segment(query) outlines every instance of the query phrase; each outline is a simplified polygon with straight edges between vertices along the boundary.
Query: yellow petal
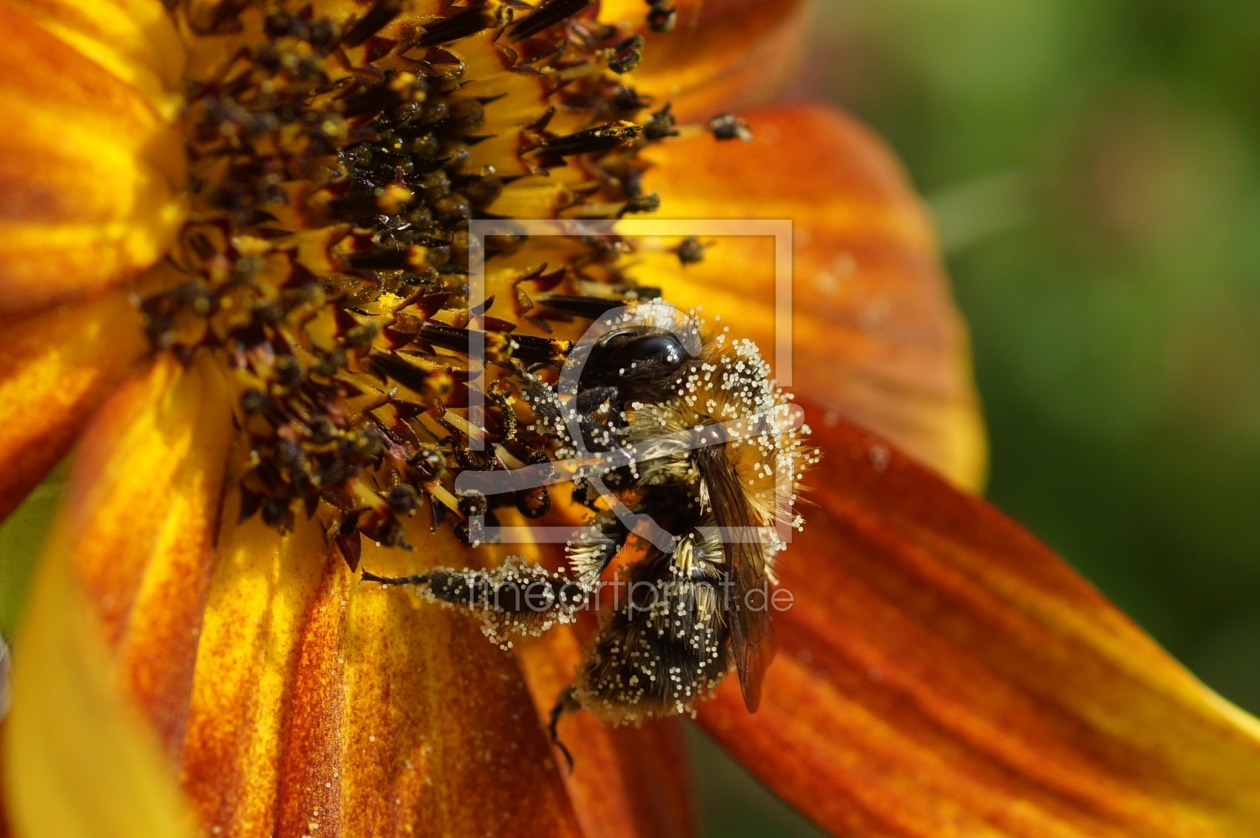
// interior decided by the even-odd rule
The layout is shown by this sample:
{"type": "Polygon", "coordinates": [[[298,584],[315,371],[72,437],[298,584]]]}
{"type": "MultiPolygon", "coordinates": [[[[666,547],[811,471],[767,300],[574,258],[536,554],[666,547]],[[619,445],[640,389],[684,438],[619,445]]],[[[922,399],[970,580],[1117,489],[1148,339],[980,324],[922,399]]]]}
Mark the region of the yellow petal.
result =
{"type": "Polygon", "coordinates": [[[9,5],[0,7],[0,111],[7,123],[0,135],[0,316],[33,309],[121,281],[156,261],[168,248],[184,212],[179,192],[183,185],[186,165],[181,137],[141,92],[102,70],[101,66],[9,5]]]}
{"type": "Polygon", "coordinates": [[[184,835],[188,823],[178,802],[176,770],[168,755],[180,746],[197,624],[186,619],[197,610],[178,606],[204,597],[205,577],[215,526],[229,424],[221,377],[209,366],[185,373],[166,357],[126,384],[101,410],[82,443],[22,629],[14,674],[13,709],[6,728],[6,790],[19,836],[184,835]],[[149,654],[165,641],[164,655],[149,654]]]}
{"type": "Polygon", "coordinates": [[[6,1],[83,55],[93,60],[120,81],[138,90],[161,112],[173,118],[179,103],[178,91],[185,58],[181,39],[168,13],[159,0],[8,0],[6,1]]]}
{"type": "Polygon", "coordinates": [[[13,708],[3,730],[5,798],[14,836],[36,838],[132,838],[139,835],[163,838],[195,834],[181,826],[177,780],[162,759],[156,740],[133,709],[123,701],[89,602],[74,585],[66,560],[45,561],[28,606],[28,621],[15,670],[13,708]]]}
{"type": "Polygon", "coordinates": [[[6,339],[0,345],[0,520],[7,516],[58,460],[67,452],[100,403],[147,349],[138,313],[122,291],[114,291],[84,303],[64,306],[1,326],[6,339]]]}
{"type": "MultiPolygon", "coordinates": [[[[655,719],[636,726],[611,726],[588,713],[565,714],[558,728],[559,737],[574,759],[575,770],[564,772],[564,784],[585,838],[692,838],[696,820],[692,780],[681,718],[655,719]]],[[[530,692],[539,724],[547,725],[560,693],[572,683],[588,644],[594,640],[599,621],[596,614],[588,611],[573,625],[556,625],[539,637],[518,638],[512,647],[530,692]]],[[[500,564],[513,555],[524,555],[554,570],[565,566],[564,550],[558,544],[518,543],[487,548],[490,563],[500,564]]],[[[582,525],[585,510],[558,496],[544,525],[567,527],[582,525]]],[[[528,522],[503,509],[498,513],[517,527],[528,522]]]]}
{"type": "MultiPolygon", "coordinates": [[[[423,602],[411,592],[373,590],[365,584],[351,600],[348,621],[346,719],[342,745],[347,754],[346,810],[348,835],[379,836],[390,821],[416,823],[415,834],[480,836],[486,834],[557,836],[581,834],[550,747],[533,713],[529,692],[513,657],[487,642],[476,619],[423,602]],[[390,789],[394,796],[379,804],[381,788],[390,789]]],[[[427,537],[413,536],[421,560],[368,545],[362,562],[390,570],[467,563],[469,553],[448,531],[427,537]]]]}
{"type": "MultiPolygon", "coordinates": [[[[807,18],[807,4],[801,0],[674,0],[678,20],[673,30],[664,34],[644,31],[647,39],[640,68],[630,77],[637,91],[673,103],[674,113],[684,120],[707,119],[720,112],[751,107],[771,100],[792,77],[803,54],[802,42],[807,18]]],[[[648,5],[642,0],[606,0],[601,5],[601,20],[643,23],[648,5]]]]}
{"type": "MultiPolygon", "coordinates": [[[[660,193],[664,218],[751,218],[792,219],[795,259],[791,278],[793,351],[792,392],[826,409],[877,431],[963,487],[978,489],[986,471],[986,441],[971,373],[969,342],[937,255],[933,231],[901,168],[880,141],[851,118],[821,107],[783,106],[747,114],[755,141],[719,143],[706,135],[664,144],[652,153],[657,166],[646,174],[645,189],[660,193]]],[[[723,314],[736,336],[752,338],[768,353],[775,344],[776,315],[773,242],[766,238],[736,237],[714,240],[702,263],[679,270],[676,259],[656,260],[658,277],[668,299],[680,306],[704,306],[708,315],[723,314]]]]}

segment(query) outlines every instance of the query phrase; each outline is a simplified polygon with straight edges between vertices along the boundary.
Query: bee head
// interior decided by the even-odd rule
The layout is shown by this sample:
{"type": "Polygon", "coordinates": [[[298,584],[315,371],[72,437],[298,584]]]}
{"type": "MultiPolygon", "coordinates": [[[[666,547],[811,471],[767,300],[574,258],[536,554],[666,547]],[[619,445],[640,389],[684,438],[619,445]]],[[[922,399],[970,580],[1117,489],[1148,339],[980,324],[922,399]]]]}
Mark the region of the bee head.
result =
{"type": "Polygon", "coordinates": [[[639,326],[615,330],[601,337],[593,346],[582,373],[581,382],[583,387],[616,386],[625,396],[639,393],[650,396],[655,391],[664,389],[678,372],[692,357],[677,336],[650,326],[639,326]]]}

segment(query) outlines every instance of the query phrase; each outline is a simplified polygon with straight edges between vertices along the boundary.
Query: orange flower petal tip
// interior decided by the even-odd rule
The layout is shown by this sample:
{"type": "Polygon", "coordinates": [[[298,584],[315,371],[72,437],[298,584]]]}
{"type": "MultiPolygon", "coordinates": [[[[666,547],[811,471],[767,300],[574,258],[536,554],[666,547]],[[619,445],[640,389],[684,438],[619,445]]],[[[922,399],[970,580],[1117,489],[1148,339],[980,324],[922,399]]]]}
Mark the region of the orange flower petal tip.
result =
{"type": "Polygon", "coordinates": [[[782,650],[768,673],[762,710],[749,717],[731,683],[699,713],[702,726],[790,803],[837,835],[1154,836],[1246,836],[1260,833],[1260,724],[1211,693],[1043,545],[981,500],[960,494],[872,434],[839,423],[816,432],[825,460],[809,482],[817,509],[785,557],[781,585],[795,594],[793,608],[775,615],[782,650]]]}

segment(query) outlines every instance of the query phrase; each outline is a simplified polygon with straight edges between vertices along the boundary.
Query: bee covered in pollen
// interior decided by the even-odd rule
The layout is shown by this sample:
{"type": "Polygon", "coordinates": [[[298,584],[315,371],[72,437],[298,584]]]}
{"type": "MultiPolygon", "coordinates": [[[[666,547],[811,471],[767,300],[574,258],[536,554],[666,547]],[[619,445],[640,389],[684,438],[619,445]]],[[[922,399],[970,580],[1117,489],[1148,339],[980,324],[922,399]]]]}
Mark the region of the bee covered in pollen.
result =
{"type": "MultiPolygon", "coordinates": [[[[544,303],[551,309],[595,320],[584,337],[568,350],[561,366],[534,365],[511,375],[527,413],[519,430],[548,452],[548,459],[519,469],[462,472],[454,487],[462,496],[476,498],[571,482],[574,501],[588,510],[589,523],[566,540],[566,569],[556,572],[517,556],[490,570],[438,568],[418,576],[385,579],[365,572],[365,580],[419,586],[432,601],[478,613],[490,638],[507,648],[513,636],[537,634],[590,608],[601,611],[601,629],[552,713],[552,738],[562,713],[581,708],[615,724],[688,712],[736,668],[749,712],[758,709],[762,677],[775,652],[771,613],[774,554],[786,547],[787,533],[802,522],[793,509],[803,472],[819,455],[805,446],[801,412],[770,378],[770,369],[752,342],[709,332],[697,318],[661,301],[628,304],[598,298],[554,296],[544,303]],[[604,579],[614,564],[625,564],[625,578],[604,579]]],[[[472,536],[492,541],[497,534],[474,523],[472,536]]]]}

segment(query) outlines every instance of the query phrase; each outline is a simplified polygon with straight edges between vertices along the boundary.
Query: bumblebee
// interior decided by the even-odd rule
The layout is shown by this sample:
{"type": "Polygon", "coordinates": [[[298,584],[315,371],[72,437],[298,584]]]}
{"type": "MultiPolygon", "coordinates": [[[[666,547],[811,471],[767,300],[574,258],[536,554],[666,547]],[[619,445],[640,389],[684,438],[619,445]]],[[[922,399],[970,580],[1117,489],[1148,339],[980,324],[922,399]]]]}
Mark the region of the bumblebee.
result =
{"type": "Polygon", "coordinates": [[[473,611],[484,618],[486,635],[507,648],[513,636],[536,634],[589,608],[601,611],[602,627],[552,714],[551,735],[564,712],[583,709],[616,723],[688,712],[735,668],[749,712],[757,710],[763,676],[775,652],[770,596],[774,554],[784,548],[788,530],[802,523],[793,510],[802,472],[817,460],[817,452],[806,448],[799,410],[771,379],[769,367],[752,342],[708,331],[697,318],[660,301],[627,305],[578,297],[552,297],[551,308],[596,319],[584,338],[571,347],[555,382],[535,370],[518,370],[518,391],[527,411],[521,429],[549,451],[549,461],[515,471],[476,474],[485,492],[519,490],[523,486],[572,482],[574,500],[589,510],[589,524],[566,543],[566,568],[556,573],[518,556],[491,570],[439,568],[417,577],[383,578],[365,573],[364,578],[389,584],[417,585],[436,602],[473,611]],[[607,571],[621,562],[628,566],[610,582],[607,571]]]}

